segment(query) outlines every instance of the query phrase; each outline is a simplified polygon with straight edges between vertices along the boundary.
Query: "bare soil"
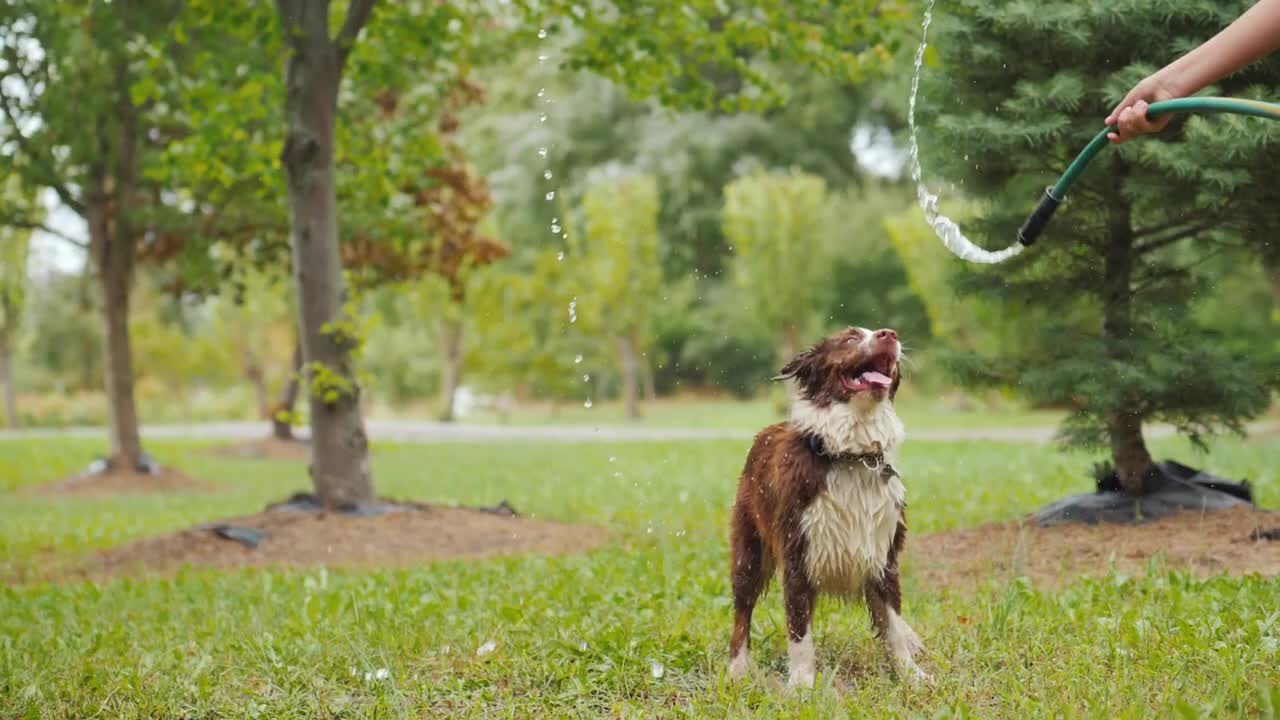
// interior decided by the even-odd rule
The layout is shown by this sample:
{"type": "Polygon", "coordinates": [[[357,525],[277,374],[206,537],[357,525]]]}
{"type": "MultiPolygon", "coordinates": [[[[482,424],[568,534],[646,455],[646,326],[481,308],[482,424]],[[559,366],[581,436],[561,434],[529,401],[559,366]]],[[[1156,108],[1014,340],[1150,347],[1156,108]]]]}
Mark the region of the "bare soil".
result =
{"type": "Polygon", "coordinates": [[[1105,575],[1114,570],[1133,575],[1143,575],[1153,557],[1165,568],[1187,570],[1199,576],[1224,574],[1237,576],[1255,573],[1270,577],[1280,575],[1280,541],[1266,539],[1280,535],[1280,513],[1241,508],[1206,513],[1184,512],[1149,523],[1130,525],[1105,524],[1097,525],[1072,524],[1043,528],[1029,521],[1014,521],[909,538],[905,552],[908,573],[922,579],[924,587],[963,591],[976,589],[991,580],[1007,580],[1021,576],[1029,577],[1037,587],[1055,588],[1080,577],[1105,575]]]}
{"type": "Polygon", "coordinates": [[[602,528],[570,525],[464,508],[405,503],[400,509],[368,518],[342,514],[271,510],[130,543],[102,551],[69,575],[97,579],[140,574],[170,575],[185,567],[229,569],[249,567],[409,567],[433,560],[453,558],[475,558],[523,553],[564,554],[593,549],[609,536],[602,528]],[[219,524],[260,531],[266,536],[255,549],[219,536],[212,528],[219,524]]]}
{"type": "Polygon", "coordinates": [[[161,468],[155,473],[142,473],[131,470],[119,470],[113,469],[98,473],[90,472],[82,473],[51,483],[31,487],[22,492],[29,495],[50,496],[96,496],[133,493],[197,492],[216,492],[219,488],[215,484],[193,478],[181,472],[168,468],[161,468]]]}
{"type": "Polygon", "coordinates": [[[273,437],[265,437],[258,439],[227,445],[215,446],[208,451],[212,454],[223,457],[258,459],[305,461],[309,459],[309,448],[307,444],[299,440],[283,440],[273,437]]]}

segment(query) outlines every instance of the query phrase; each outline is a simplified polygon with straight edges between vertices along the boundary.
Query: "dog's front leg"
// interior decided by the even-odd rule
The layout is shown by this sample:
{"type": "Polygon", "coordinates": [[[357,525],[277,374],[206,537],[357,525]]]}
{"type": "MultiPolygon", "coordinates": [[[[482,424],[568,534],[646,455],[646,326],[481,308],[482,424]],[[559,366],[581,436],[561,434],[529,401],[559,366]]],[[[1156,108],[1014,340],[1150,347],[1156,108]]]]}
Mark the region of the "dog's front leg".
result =
{"type": "Polygon", "coordinates": [[[813,688],[816,677],[816,660],[812,629],[812,619],[816,598],[816,592],[808,576],[802,559],[803,553],[802,548],[800,552],[789,554],[785,565],[783,582],[788,629],[789,688],[813,688]]]}
{"type": "Polygon", "coordinates": [[[932,677],[917,665],[914,658],[923,651],[923,645],[918,635],[902,618],[899,612],[900,605],[896,567],[882,581],[869,583],[865,594],[867,606],[877,633],[880,637],[890,658],[894,663],[899,675],[912,684],[932,684],[932,677]]]}

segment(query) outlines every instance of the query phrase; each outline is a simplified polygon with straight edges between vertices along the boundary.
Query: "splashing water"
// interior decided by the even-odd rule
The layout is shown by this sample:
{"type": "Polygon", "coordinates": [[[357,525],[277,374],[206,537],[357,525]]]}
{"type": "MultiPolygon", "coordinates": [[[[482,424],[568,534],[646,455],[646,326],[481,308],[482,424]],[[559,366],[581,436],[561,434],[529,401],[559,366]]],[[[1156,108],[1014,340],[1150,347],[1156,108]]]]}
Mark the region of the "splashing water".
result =
{"type": "Polygon", "coordinates": [[[939,197],[929,191],[922,179],[915,115],[918,91],[924,56],[927,46],[927,33],[932,20],[934,0],[929,0],[924,16],[921,43],[915,56],[914,72],[909,103],[908,121],[910,133],[910,145],[909,150],[912,180],[917,184],[917,197],[927,221],[947,249],[960,258],[970,262],[986,264],[999,263],[1020,253],[1025,247],[1017,242],[1000,251],[990,251],[978,246],[963,235],[957,223],[939,212],[939,197]]]}

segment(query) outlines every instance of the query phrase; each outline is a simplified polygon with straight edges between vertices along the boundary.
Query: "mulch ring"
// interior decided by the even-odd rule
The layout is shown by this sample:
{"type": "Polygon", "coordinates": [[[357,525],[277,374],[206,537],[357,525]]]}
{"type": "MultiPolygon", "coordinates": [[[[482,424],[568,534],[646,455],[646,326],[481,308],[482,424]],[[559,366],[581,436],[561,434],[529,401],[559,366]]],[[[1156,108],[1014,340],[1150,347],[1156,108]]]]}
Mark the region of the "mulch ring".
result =
{"type": "Polygon", "coordinates": [[[137,574],[170,575],[185,567],[228,569],[252,567],[411,567],[433,560],[531,553],[559,555],[591,549],[606,541],[608,534],[604,529],[520,517],[507,505],[483,509],[384,501],[378,514],[369,515],[303,510],[278,505],[256,514],[203,525],[170,534],[137,541],[103,551],[62,577],[98,579],[137,574]]]}
{"type": "Polygon", "coordinates": [[[253,459],[290,460],[305,461],[309,459],[309,445],[301,440],[284,440],[273,437],[265,437],[259,439],[228,445],[221,445],[210,448],[209,452],[214,455],[222,457],[253,459]]]}
{"type": "Polygon", "coordinates": [[[97,496],[134,493],[198,492],[203,493],[219,491],[218,485],[193,478],[181,472],[168,468],[156,468],[151,472],[141,472],[130,469],[113,469],[91,470],[51,483],[35,486],[22,490],[23,494],[38,496],[97,496]]]}
{"type": "Polygon", "coordinates": [[[1139,524],[1068,524],[1045,528],[1030,521],[1015,521],[908,538],[905,554],[908,574],[919,578],[925,588],[943,587],[963,592],[981,587],[991,580],[1001,581],[1025,575],[1038,587],[1057,588],[1081,576],[1102,576],[1114,571],[1142,576],[1153,558],[1158,557],[1162,568],[1187,570],[1199,576],[1259,574],[1270,577],[1280,575],[1280,513],[1241,508],[1202,513],[1185,511],[1156,521],[1139,524]]]}

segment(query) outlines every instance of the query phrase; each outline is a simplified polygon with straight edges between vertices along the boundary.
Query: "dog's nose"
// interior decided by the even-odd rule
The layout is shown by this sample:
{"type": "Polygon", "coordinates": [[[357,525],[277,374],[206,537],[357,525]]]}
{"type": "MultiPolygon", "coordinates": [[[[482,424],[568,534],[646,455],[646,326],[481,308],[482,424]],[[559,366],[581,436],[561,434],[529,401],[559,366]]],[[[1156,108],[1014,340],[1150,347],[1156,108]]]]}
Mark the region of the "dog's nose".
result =
{"type": "Polygon", "coordinates": [[[898,335],[893,329],[882,329],[875,332],[874,336],[877,341],[884,342],[894,342],[898,340],[898,335]]]}

